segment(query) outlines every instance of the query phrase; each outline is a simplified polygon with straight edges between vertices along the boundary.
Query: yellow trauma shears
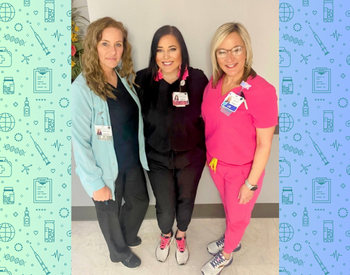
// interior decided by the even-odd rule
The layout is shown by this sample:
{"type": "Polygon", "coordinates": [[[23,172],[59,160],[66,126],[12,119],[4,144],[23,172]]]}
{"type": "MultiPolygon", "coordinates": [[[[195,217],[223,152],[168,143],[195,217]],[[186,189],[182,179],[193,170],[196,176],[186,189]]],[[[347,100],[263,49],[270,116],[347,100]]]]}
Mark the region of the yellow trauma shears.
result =
{"type": "Polygon", "coordinates": [[[216,169],[218,161],[218,159],[214,158],[213,157],[209,164],[209,166],[213,171],[214,169],[214,173],[216,173],[216,169]]]}

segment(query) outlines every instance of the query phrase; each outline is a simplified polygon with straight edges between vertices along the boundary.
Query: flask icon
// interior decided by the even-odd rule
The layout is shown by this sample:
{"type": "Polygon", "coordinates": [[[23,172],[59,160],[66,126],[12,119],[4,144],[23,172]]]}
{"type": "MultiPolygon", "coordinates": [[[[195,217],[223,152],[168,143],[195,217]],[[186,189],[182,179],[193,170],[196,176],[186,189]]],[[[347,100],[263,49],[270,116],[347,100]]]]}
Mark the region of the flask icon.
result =
{"type": "Polygon", "coordinates": [[[30,225],[30,218],[28,208],[26,207],[24,214],[23,224],[25,227],[29,227],[30,225]]]}
{"type": "Polygon", "coordinates": [[[305,206],[303,213],[302,222],[302,226],[305,227],[309,226],[309,219],[308,212],[305,206]]]}
{"type": "Polygon", "coordinates": [[[29,117],[30,115],[30,108],[28,99],[27,96],[24,103],[23,114],[25,117],[29,117]]]}
{"type": "Polygon", "coordinates": [[[309,109],[308,102],[305,96],[303,103],[302,112],[302,116],[306,117],[309,116],[309,109]]]}

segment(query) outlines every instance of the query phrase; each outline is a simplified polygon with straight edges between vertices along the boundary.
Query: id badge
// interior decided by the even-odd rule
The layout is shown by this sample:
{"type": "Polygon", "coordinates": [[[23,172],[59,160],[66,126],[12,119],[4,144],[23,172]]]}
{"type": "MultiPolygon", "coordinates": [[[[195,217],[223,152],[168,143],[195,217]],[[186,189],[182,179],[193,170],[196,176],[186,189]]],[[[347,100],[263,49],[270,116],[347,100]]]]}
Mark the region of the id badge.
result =
{"type": "Polygon", "coordinates": [[[229,92],[227,96],[225,98],[221,105],[221,110],[224,114],[229,116],[231,113],[235,112],[244,101],[244,98],[232,92],[229,92]]]}
{"type": "Polygon", "coordinates": [[[184,107],[188,105],[189,105],[188,93],[186,92],[173,92],[172,95],[173,106],[180,107],[184,107]]]}
{"type": "Polygon", "coordinates": [[[97,136],[97,137],[99,140],[110,141],[112,140],[112,127],[110,126],[99,125],[95,125],[95,133],[97,136]]]}

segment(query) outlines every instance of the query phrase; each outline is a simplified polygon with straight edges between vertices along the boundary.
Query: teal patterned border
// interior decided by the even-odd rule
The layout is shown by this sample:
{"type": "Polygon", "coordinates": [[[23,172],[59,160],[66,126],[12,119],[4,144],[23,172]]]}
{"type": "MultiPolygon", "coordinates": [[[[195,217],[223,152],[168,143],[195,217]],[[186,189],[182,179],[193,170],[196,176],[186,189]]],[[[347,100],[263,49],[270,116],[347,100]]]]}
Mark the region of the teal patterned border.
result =
{"type": "Polygon", "coordinates": [[[66,0],[22,0],[0,2],[0,191],[3,195],[0,204],[0,272],[7,274],[37,275],[42,274],[71,274],[71,164],[70,75],[71,66],[70,53],[71,3],[66,0]]]}

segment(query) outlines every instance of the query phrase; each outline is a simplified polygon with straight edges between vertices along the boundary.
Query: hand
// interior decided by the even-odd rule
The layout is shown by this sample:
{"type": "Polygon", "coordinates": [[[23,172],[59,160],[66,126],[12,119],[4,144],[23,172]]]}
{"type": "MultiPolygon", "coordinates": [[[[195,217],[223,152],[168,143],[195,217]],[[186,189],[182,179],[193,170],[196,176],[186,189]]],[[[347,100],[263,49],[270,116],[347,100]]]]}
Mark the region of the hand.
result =
{"type": "Polygon", "coordinates": [[[240,189],[239,192],[238,198],[239,200],[239,204],[245,204],[249,202],[252,198],[254,194],[254,191],[250,190],[246,185],[247,184],[243,184],[240,189]]]}
{"type": "Polygon", "coordinates": [[[93,192],[93,200],[96,201],[107,201],[113,198],[112,197],[111,191],[109,187],[105,185],[104,187],[98,190],[93,192]]]}

